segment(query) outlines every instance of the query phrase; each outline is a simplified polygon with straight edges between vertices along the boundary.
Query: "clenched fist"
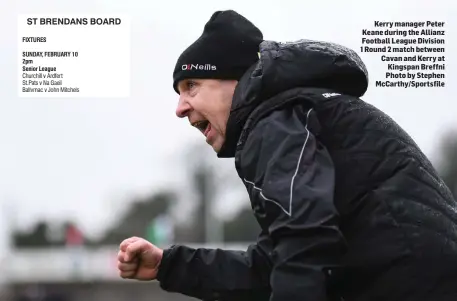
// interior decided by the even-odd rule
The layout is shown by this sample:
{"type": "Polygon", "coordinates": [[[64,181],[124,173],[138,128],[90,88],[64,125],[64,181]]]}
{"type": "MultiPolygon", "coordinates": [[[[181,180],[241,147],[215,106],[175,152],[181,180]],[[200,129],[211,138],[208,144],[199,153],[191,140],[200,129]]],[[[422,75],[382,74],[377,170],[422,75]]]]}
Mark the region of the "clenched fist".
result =
{"type": "Polygon", "coordinates": [[[118,267],[120,276],[125,279],[148,280],[153,280],[157,278],[158,268],[162,259],[163,254],[163,250],[155,246],[146,240],[138,237],[133,237],[123,241],[120,245],[120,250],[118,254],[118,267]]]}

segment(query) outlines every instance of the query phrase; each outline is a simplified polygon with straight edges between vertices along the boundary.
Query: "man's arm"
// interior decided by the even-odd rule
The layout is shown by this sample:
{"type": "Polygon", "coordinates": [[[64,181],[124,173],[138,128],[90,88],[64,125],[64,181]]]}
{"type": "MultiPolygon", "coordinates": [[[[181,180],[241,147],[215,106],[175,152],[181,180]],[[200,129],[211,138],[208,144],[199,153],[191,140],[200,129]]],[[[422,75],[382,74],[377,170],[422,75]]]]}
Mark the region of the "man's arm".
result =
{"type": "Polygon", "coordinates": [[[341,256],[345,249],[345,241],[338,227],[338,214],[334,204],[334,168],[332,160],[327,150],[309,130],[310,121],[317,121],[313,111],[308,109],[301,111],[290,107],[283,110],[274,112],[260,121],[251,132],[244,147],[240,167],[249,178],[244,179],[251,190],[251,196],[258,205],[258,213],[262,220],[263,228],[268,228],[268,233],[273,241],[273,267],[271,273],[270,282],[272,293],[270,301],[326,301],[326,279],[331,268],[337,267],[341,256]]]}
{"type": "Polygon", "coordinates": [[[195,249],[179,245],[164,250],[162,261],[160,265],[157,279],[160,283],[161,288],[169,292],[174,292],[204,300],[268,301],[270,294],[269,279],[271,264],[268,254],[271,249],[271,240],[264,234],[260,234],[257,243],[250,246],[247,251],[232,251],[216,249],[195,249]]]}

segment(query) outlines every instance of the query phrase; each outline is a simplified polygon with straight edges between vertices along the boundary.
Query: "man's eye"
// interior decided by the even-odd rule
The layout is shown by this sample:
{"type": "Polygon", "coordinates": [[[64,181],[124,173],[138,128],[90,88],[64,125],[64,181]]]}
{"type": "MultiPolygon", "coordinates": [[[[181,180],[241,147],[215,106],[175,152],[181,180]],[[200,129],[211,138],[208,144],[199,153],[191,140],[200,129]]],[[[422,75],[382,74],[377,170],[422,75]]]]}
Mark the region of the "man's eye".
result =
{"type": "Polygon", "coordinates": [[[189,81],[187,84],[188,89],[193,89],[191,88],[195,87],[196,83],[192,81],[189,81]]]}

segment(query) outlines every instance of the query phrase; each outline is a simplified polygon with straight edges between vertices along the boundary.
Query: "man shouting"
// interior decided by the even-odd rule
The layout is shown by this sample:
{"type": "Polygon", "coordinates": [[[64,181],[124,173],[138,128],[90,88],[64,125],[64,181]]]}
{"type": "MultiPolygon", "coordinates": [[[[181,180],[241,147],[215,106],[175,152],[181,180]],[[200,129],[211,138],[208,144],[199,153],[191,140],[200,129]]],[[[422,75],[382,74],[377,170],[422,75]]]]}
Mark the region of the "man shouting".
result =
{"type": "Polygon", "coordinates": [[[456,202],[430,163],[412,139],[388,116],[373,106],[361,100],[368,87],[368,76],[364,64],[354,51],[332,43],[307,40],[285,43],[264,40],[261,31],[245,18],[233,11],[218,11],[211,16],[199,38],[183,52],[177,61],[173,76],[173,86],[179,97],[176,114],[201,131],[219,158],[234,157],[237,171],[249,194],[253,213],[262,230],[257,241],[246,250],[237,252],[217,249],[194,249],[179,244],[163,250],[140,238],[129,238],[120,245],[119,268],[121,277],[142,280],[158,280],[164,290],[183,294],[205,300],[220,300],[321,301],[325,300],[368,301],[434,301],[457,300],[457,219],[456,202]]]}

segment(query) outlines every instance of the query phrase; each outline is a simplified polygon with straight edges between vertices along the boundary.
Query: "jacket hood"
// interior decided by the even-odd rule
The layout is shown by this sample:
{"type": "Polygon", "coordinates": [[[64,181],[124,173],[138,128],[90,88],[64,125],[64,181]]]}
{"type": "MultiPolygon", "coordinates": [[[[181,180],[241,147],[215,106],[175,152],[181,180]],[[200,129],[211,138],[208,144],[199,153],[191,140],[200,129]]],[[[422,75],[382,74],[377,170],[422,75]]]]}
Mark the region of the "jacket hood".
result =
{"type": "Polygon", "coordinates": [[[363,62],[356,52],[344,46],[328,42],[309,40],[300,40],[295,42],[284,43],[272,41],[263,41],[259,47],[259,59],[257,63],[250,67],[240,80],[235,90],[230,115],[227,123],[226,140],[217,157],[221,158],[234,157],[238,140],[249,114],[262,102],[282,92],[296,88],[325,88],[342,94],[360,97],[366,92],[368,85],[368,72],[363,62]]]}

